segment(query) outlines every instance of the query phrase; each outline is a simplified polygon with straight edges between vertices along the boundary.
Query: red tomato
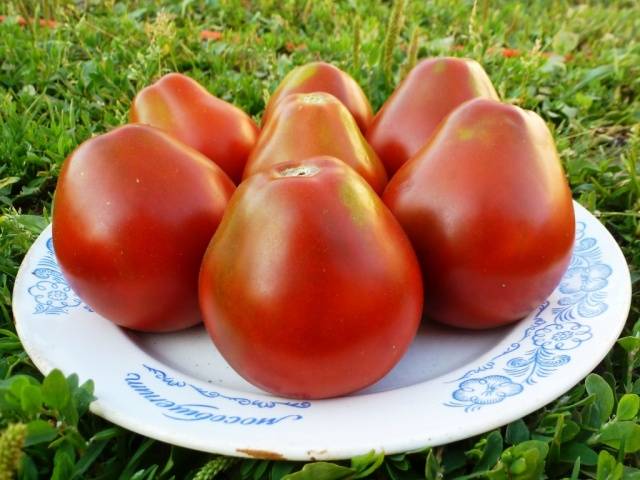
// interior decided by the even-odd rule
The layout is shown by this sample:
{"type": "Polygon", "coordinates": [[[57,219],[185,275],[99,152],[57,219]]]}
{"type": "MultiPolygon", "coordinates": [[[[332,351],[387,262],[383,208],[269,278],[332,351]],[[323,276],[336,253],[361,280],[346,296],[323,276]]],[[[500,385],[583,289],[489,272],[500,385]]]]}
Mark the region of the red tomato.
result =
{"type": "Polygon", "coordinates": [[[226,206],[235,186],[222,170],[204,156],[157,129],[141,125],[128,125],[84,142],[65,161],[58,182],[53,211],[53,241],[58,261],[66,278],[76,293],[94,310],[118,325],[142,331],[170,331],[194,325],[200,321],[197,294],[198,271],[205,250],[219,223],[226,206]]]}
{"type": "Polygon", "coordinates": [[[368,100],[361,88],[353,78],[345,72],[330,64],[323,62],[313,62],[296,68],[287,74],[270,98],[262,118],[263,126],[271,117],[278,103],[291,94],[302,93],[325,92],[331,94],[340,100],[352,114],[362,132],[366,131],[373,117],[372,109],[368,100]]]}
{"type": "Polygon", "coordinates": [[[219,165],[235,183],[239,182],[248,156],[258,137],[259,129],[253,120],[240,109],[212,95],[196,81],[186,76],[176,73],[172,73],[164,76],[154,84],[141,90],[133,101],[130,113],[130,122],[137,122],[151,125],[162,129],[203,154],[219,165]]]}
{"type": "Polygon", "coordinates": [[[387,183],[386,171],[376,154],[363,137],[349,112],[339,100],[327,93],[317,92],[309,94],[291,94],[279,103],[270,120],[265,126],[256,146],[248,159],[243,178],[268,169],[277,163],[302,160],[311,156],[326,155],[337,157],[356,170],[380,195],[387,183]]]}
{"type": "Polygon", "coordinates": [[[551,135],[542,119],[534,113],[487,99],[477,99],[466,103],[447,117],[428,145],[399,170],[387,187],[383,199],[403,226],[412,242],[422,266],[425,284],[425,314],[446,324],[477,329],[497,326],[520,319],[542,303],[558,284],[569,262],[574,240],[574,215],[571,195],[551,135]]]}
{"type": "Polygon", "coordinates": [[[350,167],[332,157],[316,157],[300,162],[285,163],[251,177],[239,186],[205,255],[200,276],[200,303],[205,325],[221,353],[237,372],[255,385],[279,395],[300,398],[323,398],[347,394],[377,381],[399,361],[413,339],[420,321],[423,297],[419,266],[410,244],[400,226],[372,189],[350,167]]]}
{"type": "Polygon", "coordinates": [[[413,69],[386,102],[374,118],[366,134],[367,140],[380,157],[390,177],[427,142],[445,116],[465,101],[479,96],[498,100],[498,96],[488,76],[478,63],[468,59],[443,57],[424,60],[413,69]]]}

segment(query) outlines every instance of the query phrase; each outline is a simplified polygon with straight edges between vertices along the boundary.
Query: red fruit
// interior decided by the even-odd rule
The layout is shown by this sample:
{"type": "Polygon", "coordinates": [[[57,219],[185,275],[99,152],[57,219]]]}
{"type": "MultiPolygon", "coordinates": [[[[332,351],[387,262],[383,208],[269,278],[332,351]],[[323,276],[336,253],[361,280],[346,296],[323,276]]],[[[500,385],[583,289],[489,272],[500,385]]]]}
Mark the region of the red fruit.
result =
{"type": "Polygon", "coordinates": [[[176,73],[172,73],[164,76],[154,84],[141,90],[133,101],[130,113],[130,122],[137,122],[151,125],[160,128],[184,143],[199,151],[217,164],[235,183],[239,182],[248,156],[258,137],[259,129],[253,120],[239,108],[212,95],[196,81],[186,76],[176,73]]]}
{"type": "Polygon", "coordinates": [[[323,62],[313,62],[296,68],[287,74],[270,98],[265,110],[262,121],[264,126],[270,118],[279,102],[291,94],[302,93],[325,92],[331,94],[343,103],[353,116],[361,131],[365,131],[371,122],[373,115],[369,101],[361,88],[353,78],[345,72],[330,64],[323,62]]]}
{"type": "Polygon", "coordinates": [[[205,324],[218,349],[233,368],[246,379],[261,388],[285,397],[320,398],[344,395],[376,382],[399,361],[413,339],[420,321],[423,295],[419,266],[410,244],[399,224],[365,181],[343,162],[331,157],[317,157],[298,162],[286,163],[250,177],[239,186],[205,255],[200,276],[200,302],[205,324]]]}
{"type": "Polygon", "coordinates": [[[447,324],[476,329],[494,327],[518,320],[542,303],[558,284],[571,258],[575,227],[572,199],[552,137],[543,120],[535,113],[491,100],[475,99],[461,106],[447,118],[431,141],[397,172],[386,189],[383,198],[409,236],[421,263],[425,284],[425,312],[427,316],[447,324]]]}
{"type": "Polygon", "coordinates": [[[270,120],[265,126],[256,146],[252,152],[245,168],[243,179],[261,171],[264,171],[281,162],[296,161],[319,155],[327,155],[337,157],[356,170],[374,189],[377,193],[381,194],[388,180],[383,165],[360,132],[353,118],[341,102],[330,94],[319,92],[308,94],[295,94],[287,96],[277,107],[270,120]]]}
{"type": "Polygon", "coordinates": [[[453,110],[466,101],[478,97],[483,97],[499,100],[488,76],[478,63],[468,59],[448,57],[423,60],[411,71],[375,116],[366,134],[367,140],[381,159],[390,177],[427,142],[442,120],[453,110]]]}
{"type": "Polygon", "coordinates": [[[197,286],[199,267],[206,248],[218,225],[235,186],[222,170],[204,156],[157,129],[141,125],[127,125],[86,141],[69,156],[63,165],[54,199],[53,218],[53,241],[56,255],[65,277],[73,289],[93,310],[119,325],[142,331],[169,331],[187,327],[200,322],[197,295],[197,286]]]}

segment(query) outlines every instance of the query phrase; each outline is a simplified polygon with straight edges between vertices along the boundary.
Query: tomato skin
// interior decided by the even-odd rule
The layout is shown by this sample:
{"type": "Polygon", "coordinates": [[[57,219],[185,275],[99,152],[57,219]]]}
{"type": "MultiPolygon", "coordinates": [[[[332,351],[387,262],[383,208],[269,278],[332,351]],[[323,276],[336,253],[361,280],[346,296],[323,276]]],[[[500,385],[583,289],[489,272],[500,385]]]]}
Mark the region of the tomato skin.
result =
{"type": "Polygon", "coordinates": [[[56,255],[65,277],[76,293],[95,311],[117,324],[134,330],[159,332],[181,329],[200,322],[197,292],[199,267],[206,248],[218,225],[235,187],[223,171],[204,156],[157,129],[141,125],[127,125],[84,142],[65,161],[58,181],[53,210],[53,241],[56,255]]]}
{"type": "Polygon", "coordinates": [[[518,320],[540,305],[558,284],[570,260],[574,238],[575,223],[572,199],[552,137],[543,120],[534,113],[491,100],[475,99],[464,104],[446,119],[428,145],[399,170],[387,187],[383,199],[405,229],[421,262],[425,285],[425,315],[450,325],[476,329],[494,327],[518,320]]]}
{"type": "Polygon", "coordinates": [[[364,92],[355,80],[347,73],[330,64],[323,62],[312,62],[294,69],[288,73],[271,96],[265,108],[262,121],[263,126],[270,119],[279,102],[287,96],[293,94],[320,92],[325,92],[331,94],[340,100],[351,113],[362,132],[366,131],[373,117],[372,108],[364,92]]]}
{"type": "Polygon", "coordinates": [[[205,255],[200,276],[200,303],[205,325],[221,353],[235,370],[253,384],[278,395],[299,398],[324,398],[347,394],[377,381],[399,361],[414,337],[421,318],[423,296],[420,269],[409,241],[400,226],[372,189],[349,167],[333,157],[315,157],[303,161],[281,164],[268,171],[254,175],[239,186],[205,255]]]}
{"type": "Polygon", "coordinates": [[[427,142],[442,120],[453,110],[466,101],[478,97],[499,99],[490,79],[480,65],[474,60],[450,57],[441,57],[423,60],[414,67],[376,114],[366,133],[367,140],[383,162],[390,177],[427,142]]]}
{"type": "Polygon", "coordinates": [[[197,150],[215,162],[236,184],[240,181],[246,160],[259,135],[259,129],[253,120],[239,108],[212,95],[196,81],[182,74],[172,73],[164,76],[155,83],[141,90],[133,100],[130,112],[130,120],[134,123],[142,123],[154,126],[168,132],[182,142],[197,150]]]}
{"type": "Polygon", "coordinates": [[[276,164],[289,161],[297,161],[314,156],[323,155],[333,156],[343,161],[356,170],[374,189],[380,195],[387,183],[387,177],[384,167],[374,151],[367,143],[348,111],[340,101],[330,94],[318,92],[307,94],[293,94],[288,96],[279,103],[270,120],[264,127],[258,141],[247,162],[243,176],[245,179],[258,172],[266,170],[276,164]]]}

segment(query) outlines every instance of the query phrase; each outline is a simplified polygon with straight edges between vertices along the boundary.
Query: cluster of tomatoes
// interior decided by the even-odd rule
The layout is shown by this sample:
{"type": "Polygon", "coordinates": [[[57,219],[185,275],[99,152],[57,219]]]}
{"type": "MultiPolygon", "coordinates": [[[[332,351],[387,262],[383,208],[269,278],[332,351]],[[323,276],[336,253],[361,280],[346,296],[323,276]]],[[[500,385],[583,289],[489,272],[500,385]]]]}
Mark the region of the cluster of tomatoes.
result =
{"type": "Polygon", "coordinates": [[[479,64],[467,59],[437,58],[424,60],[413,69],[375,116],[363,91],[348,74],[322,61],[299,67],[289,73],[271,97],[263,115],[261,130],[242,110],[209,94],[198,82],[179,74],[170,74],[138,93],[131,106],[131,123],[82,143],[64,162],[54,200],[53,237],[57,257],[66,278],[80,297],[98,313],[121,326],[142,331],[173,331],[203,322],[217,347],[237,373],[263,389],[288,397],[321,398],[347,394],[377,381],[399,361],[413,339],[423,317],[464,328],[488,328],[519,320],[542,302],[556,286],[568,264],[574,238],[572,198],[549,130],[538,115],[500,102],[491,81],[479,64]]]}

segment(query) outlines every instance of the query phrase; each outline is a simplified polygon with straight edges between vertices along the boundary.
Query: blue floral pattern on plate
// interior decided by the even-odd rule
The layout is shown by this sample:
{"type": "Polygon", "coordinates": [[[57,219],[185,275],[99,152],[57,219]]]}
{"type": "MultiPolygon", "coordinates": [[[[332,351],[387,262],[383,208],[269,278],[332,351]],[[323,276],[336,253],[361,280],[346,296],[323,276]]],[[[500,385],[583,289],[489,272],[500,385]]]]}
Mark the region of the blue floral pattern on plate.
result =
{"type": "Polygon", "coordinates": [[[591,327],[584,322],[599,316],[608,309],[606,288],[612,271],[611,266],[603,262],[600,249],[595,238],[586,236],[586,223],[576,222],[576,240],[572,257],[568,268],[558,286],[559,296],[553,305],[547,302],[540,306],[521,338],[510,345],[507,349],[484,364],[467,372],[451,382],[457,384],[446,406],[463,408],[467,412],[477,410],[485,406],[502,402],[506,398],[522,393],[528,385],[532,385],[554,373],[558,369],[571,361],[570,352],[593,338],[591,327]]]}
{"type": "Polygon", "coordinates": [[[28,289],[28,293],[33,297],[36,303],[34,313],[52,315],[68,314],[70,310],[78,307],[90,312],[92,311],[75,293],[71,288],[63,275],[55,257],[53,246],[52,237],[46,241],[46,247],[47,251],[44,257],[39,260],[36,268],[30,273],[38,279],[35,284],[28,289]]]}
{"type": "Polygon", "coordinates": [[[515,383],[508,377],[500,375],[490,375],[479,378],[473,378],[462,381],[452,395],[455,400],[465,403],[469,402],[475,405],[486,405],[500,402],[505,398],[520,393],[523,389],[522,385],[515,383]]]}

